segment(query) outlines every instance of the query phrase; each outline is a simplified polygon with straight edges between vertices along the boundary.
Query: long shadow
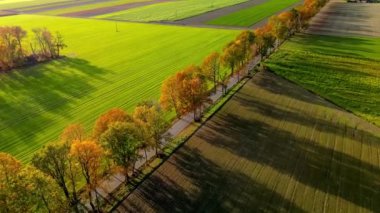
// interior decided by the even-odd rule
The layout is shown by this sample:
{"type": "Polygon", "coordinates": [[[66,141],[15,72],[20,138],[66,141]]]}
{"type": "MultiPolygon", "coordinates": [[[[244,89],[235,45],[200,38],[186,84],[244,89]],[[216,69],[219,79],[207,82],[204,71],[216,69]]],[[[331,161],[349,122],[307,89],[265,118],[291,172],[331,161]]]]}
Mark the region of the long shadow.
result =
{"type": "Polygon", "coordinates": [[[220,166],[203,155],[192,145],[185,145],[166,163],[171,165],[164,165],[143,183],[127,200],[123,205],[125,209],[130,212],[146,212],[148,209],[157,212],[226,212],[236,211],[241,212],[249,211],[272,212],[284,211],[286,208],[291,209],[295,212],[305,212],[290,201],[244,174],[240,172],[234,172],[220,166]],[[190,186],[176,176],[184,174],[192,186],[190,186]],[[172,172],[168,173],[169,167],[172,172]],[[277,202],[269,202],[270,201],[279,201],[277,202]],[[268,202],[263,202],[264,199],[268,202]]]}
{"type": "Polygon", "coordinates": [[[247,107],[250,111],[255,112],[274,119],[283,119],[287,121],[285,122],[290,122],[317,130],[321,132],[326,132],[338,135],[342,135],[355,141],[359,142],[364,135],[367,140],[361,142],[368,145],[376,147],[380,147],[380,136],[365,130],[349,126],[344,123],[340,122],[333,122],[326,119],[317,118],[310,115],[306,115],[301,112],[298,112],[298,108],[293,108],[289,105],[287,110],[278,107],[274,105],[269,103],[265,103],[263,100],[255,99],[247,95],[240,93],[239,95],[235,96],[235,100],[237,100],[241,106],[247,107]],[[371,141],[377,141],[377,143],[371,143],[371,141]]]}
{"type": "MultiPolygon", "coordinates": [[[[374,59],[356,60],[356,62],[345,60],[341,62],[330,62],[324,63],[323,60],[334,60],[334,57],[330,58],[326,58],[322,57],[322,52],[317,55],[308,56],[300,53],[283,50],[275,54],[268,64],[269,69],[310,89],[317,92],[342,107],[359,114],[366,115],[374,120],[380,116],[380,101],[375,98],[376,94],[380,94],[380,86],[375,83],[379,80],[380,76],[375,73],[376,66],[380,66],[380,61],[374,59]]],[[[273,87],[270,85],[277,84],[280,78],[275,77],[258,83],[274,93],[285,94],[289,93],[296,99],[301,99],[302,97],[294,96],[286,89],[292,86],[283,86],[286,88],[273,87]]],[[[317,51],[310,47],[304,47],[314,53],[317,51]]],[[[325,48],[323,55],[328,54],[325,48]]],[[[316,102],[309,98],[309,101],[316,102]]]]}
{"type": "Polygon", "coordinates": [[[372,26],[366,24],[368,19],[372,18],[371,14],[368,12],[367,7],[369,5],[355,4],[349,4],[342,2],[340,3],[330,4],[326,11],[322,11],[321,13],[317,15],[316,20],[311,27],[315,27],[317,33],[324,32],[336,33],[344,35],[348,27],[349,30],[354,30],[358,32],[362,31],[373,32],[372,26]],[[335,24],[335,25],[331,25],[331,22],[335,24]],[[338,22],[340,26],[337,26],[338,22]]]}
{"type": "MultiPolygon", "coordinates": [[[[197,135],[201,139],[221,148],[226,149],[238,156],[246,158],[247,160],[270,166],[283,173],[290,175],[300,182],[329,194],[343,198],[357,205],[372,211],[378,211],[380,208],[380,203],[376,201],[380,200],[380,168],[378,167],[333,149],[320,146],[317,142],[305,137],[297,136],[292,132],[298,130],[285,131],[255,119],[248,119],[242,116],[225,112],[217,115],[218,117],[209,122],[197,135]],[[287,165],[296,165],[296,169],[287,165]],[[297,156],[303,155],[300,161],[297,156]]],[[[275,111],[268,109],[262,112],[269,116],[275,111]]],[[[320,123],[324,127],[321,131],[330,129],[325,123],[320,123]]],[[[380,138],[372,138],[373,142],[379,144],[380,138]]],[[[362,137],[369,138],[365,131],[362,137]]],[[[284,119],[286,120],[293,115],[289,114],[284,119]]],[[[329,141],[329,143],[339,143],[335,141],[329,141]]],[[[305,116],[305,120],[311,119],[305,116]]],[[[298,125],[303,126],[304,122],[298,125]]],[[[372,148],[378,149],[378,146],[372,148]]]]}
{"type": "Polygon", "coordinates": [[[75,58],[64,58],[25,69],[17,70],[10,73],[2,74],[0,78],[3,82],[0,86],[0,101],[0,140],[7,141],[7,147],[1,146],[9,150],[17,150],[18,143],[13,142],[23,140],[35,149],[39,148],[35,144],[31,144],[27,141],[33,141],[36,134],[44,130],[45,127],[54,125],[58,119],[68,117],[67,111],[76,106],[71,103],[86,96],[96,89],[91,83],[92,80],[107,81],[101,77],[108,71],[92,65],[86,60],[75,58]],[[49,118],[48,114],[57,114],[56,119],[49,118]]]}

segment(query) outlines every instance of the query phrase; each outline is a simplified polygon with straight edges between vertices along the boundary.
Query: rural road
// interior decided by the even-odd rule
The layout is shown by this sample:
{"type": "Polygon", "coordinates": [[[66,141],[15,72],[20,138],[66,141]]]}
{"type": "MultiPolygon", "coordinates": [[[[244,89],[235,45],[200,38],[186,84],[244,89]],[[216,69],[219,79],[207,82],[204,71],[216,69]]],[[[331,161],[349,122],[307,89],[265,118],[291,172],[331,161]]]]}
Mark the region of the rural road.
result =
{"type": "MultiPolygon", "coordinates": [[[[115,173],[109,177],[109,178],[102,182],[96,190],[99,195],[104,198],[109,199],[113,199],[108,196],[114,191],[114,190],[124,183],[125,179],[124,174],[120,173],[115,173]]],[[[172,137],[178,136],[183,130],[190,126],[193,121],[193,113],[188,113],[180,119],[174,122],[173,124],[164,135],[169,135],[172,137]]],[[[245,73],[250,70],[260,62],[260,57],[256,57],[240,72],[245,73]]],[[[223,94],[221,86],[217,87],[217,92],[213,94],[209,97],[212,101],[214,103],[221,98],[223,94]]],[[[140,156],[145,156],[136,162],[136,169],[138,169],[146,163],[145,155],[144,151],[140,150],[140,156]]],[[[232,76],[229,80],[227,87],[229,89],[233,87],[238,81],[237,76],[232,76]]],[[[154,157],[155,157],[155,151],[152,149],[147,151],[147,155],[148,161],[154,157]]],[[[168,143],[164,141],[161,146],[163,147],[168,143]]],[[[95,191],[93,191],[93,197],[95,197],[95,191]]],[[[85,205],[90,208],[89,204],[85,205]]]]}

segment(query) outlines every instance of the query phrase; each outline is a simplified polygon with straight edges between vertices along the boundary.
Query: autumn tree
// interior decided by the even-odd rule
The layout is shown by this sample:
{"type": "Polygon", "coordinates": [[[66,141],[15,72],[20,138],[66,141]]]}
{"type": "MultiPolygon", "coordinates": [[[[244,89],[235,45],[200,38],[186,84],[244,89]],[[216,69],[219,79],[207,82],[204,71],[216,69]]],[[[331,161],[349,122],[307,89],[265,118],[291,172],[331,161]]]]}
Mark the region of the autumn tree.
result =
{"type": "Polygon", "coordinates": [[[292,35],[297,31],[297,14],[293,14],[292,10],[290,11],[282,12],[277,16],[280,22],[281,21],[286,27],[286,29],[285,38],[289,38],[292,35]]]}
{"type": "MultiPolygon", "coordinates": [[[[164,134],[169,124],[165,118],[164,113],[159,105],[151,102],[143,102],[136,107],[134,111],[133,116],[135,123],[139,123],[137,125],[138,131],[145,135],[143,137],[145,146],[150,146],[154,147],[156,155],[157,155],[160,148],[160,144],[164,134]]],[[[145,152],[146,159],[147,157],[145,152]]]]}
{"type": "Polygon", "coordinates": [[[241,61],[242,65],[248,62],[251,56],[252,52],[252,46],[254,43],[255,38],[255,34],[251,31],[245,30],[247,31],[244,31],[237,36],[236,41],[240,45],[240,49],[241,53],[239,54],[243,57],[241,57],[241,61]]]}
{"type": "Polygon", "coordinates": [[[79,202],[77,187],[78,181],[78,170],[72,159],[69,155],[70,148],[70,144],[66,143],[50,143],[43,148],[37,153],[33,156],[32,160],[32,164],[37,168],[54,179],[59,186],[63,192],[66,199],[70,205],[75,211],[79,211],[77,206],[79,202]]]}
{"type": "Polygon", "coordinates": [[[59,57],[60,53],[61,50],[67,46],[64,42],[62,35],[58,32],[57,31],[56,35],[52,34],[48,29],[44,28],[36,28],[32,30],[34,34],[34,39],[35,43],[31,45],[32,50],[34,53],[34,55],[38,55],[38,56],[42,57],[42,60],[53,58],[53,59],[59,57]]]}
{"type": "Polygon", "coordinates": [[[22,64],[24,59],[24,55],[22,45],[22,41],[26,36],[26,31],[22,30],[21,27],[15,26],[11,27],[0,27],[0,70],[6,70],[22,64]]]}
{"type": "Polygon", "coordinates": [[[227,72],[222,71],[218,73],[217,80],[220,85],[221,85],[222,89],[222,94],[225,95],[227,94],[227,88],[228,84],[229,76],[227,72]]]}
{"type": "Polygon", "coordinates": [[[77,162],[80,166],[82,174],[86,181],[88,196],[89,194],[89,201],[92,208],[94,212],[99,211],[99,202],[96,189],[101,172],[101,161],[103,157],[103,149],[99,144],[94,141],[90,140],[81,141],[77,140],[71,144],[70,154],[73,158],[75,162],[77,162]],[[93,203],[92,191],[95,191],[95,196],[97,203],[97,209],[93,203]]]}
{"type": "Polygon", "coordinates": [[[273,37],[276,39],[275,46],[278,47],[282,41],[286,38],[288,30],[286,23],[281,19],[280,20],[279,16],[271,16],[268,23],[271,27],[273,37]]]}
{"type": "Polygon", "coordinates": [[[110,156],[116,165],[123,167],[126,179],[127,184],[129,180],[129,173],[132,166],[132,173],[134,170],[135,164],[139,156],[138,151],[141,141],[136,138],[136,127],[131,123],[121,122],[117,122],[111,124],[107,130],[101,135],[100,140],[104,147],[109,150],[110,156]]]}
{"type": "Polygon", "coordinates": [[[178,119],[182,116],[180,109],[180,96],[179,92],[177,88],[180,87],[180,82],[182,82],[182,75],[175,74],[166,79],[163,83],[161,89],[160,104],[164,110],[165,110],[169,111],[174,109],[174,110],[178,119]]]}
{"type": "Polygon", "coordinates": [[[268,24],[264,26],[255,30],[255,43],[257,50],[258,54],[260,55],[261,59],[267,55],[270,50],[270,49],[274,47],[275,39],[273,35],[272,34],[272,27],[268,24]]]}
{"type": "Polygon", "coordinates": [[[86,138],[86,134],[84,129],[82,125],[80,124],[71,124],[64,129],[60,137],[61,141],[70,143],[77,140],[81,141],[85,139],[86,138]]]}
{"type": "Polygon", "coordinates": [[[235,71],[236,66],[238,65],[239,59],[239,58],[242,54],[239,49],[239,47],[235,41],[234,42],[230,42],[223,50],[223,53],[221,57],[221,62],[223,66],[229,68],[230,70],[230,75],[233,75],[235,71]]]}
{"type": "Polygon", "coordinates": [[[105,113],[100,116],[97,120],[95,124],[94,130],[94,134],[93,132],[95,138],[99,138],[101,134],[105,132],[112,123],[119,122],[128,122],[132,121],[132,119],[130,115],[129,115],[123,110],[119,108],[114,108],[116,109],[112,109],[105,113]]]}
{"type": "Polygon", "coordinates": [[[218,80],[217,80],[220,70],[220,54],[216,52],[213,52],[205,58],[202,64],[201,68],[203,75],[207,76],[206,77],[209,81],[213,82],[214,86],[214,91],[216,94],[218,80]]]}
{"type": "Polygon", "coordinates": [[[44,210],[47,212],[69,212],[68,206],[66,202],[62,198],[62,194],[59,187],[55,181],[49,176],[45,174],[39,170],[31,166],[27,166],[22,169],[18,176],[17,186],[20,190],[18,196],[18,206],[28,206],[28,211],[35,212],[40,212],[44,210]]]}
{"type": "Polygon", "coordinates": [[[190,66],[183,71],[186,76],[180,88],[181,96],[181,105],[182,115],[189,112],[193,112],[194,122],[201,118],[203,104],[206,102],[209,102],[208,94],[207,81],[200,72],[200,68],[195,66],[190,66]]]}
{"type": "Polygon", "coordinates": [[[21,163],[11,155],[6,153],[0,152],[0,206],[3,206],[5,212],[10,212],[14,209],[15,205],[13,205],[14,200],[17,199],[18,193],[14,189],[13,185],[14,187],[16,180],[17,176],[21,169],[21,163]]]}

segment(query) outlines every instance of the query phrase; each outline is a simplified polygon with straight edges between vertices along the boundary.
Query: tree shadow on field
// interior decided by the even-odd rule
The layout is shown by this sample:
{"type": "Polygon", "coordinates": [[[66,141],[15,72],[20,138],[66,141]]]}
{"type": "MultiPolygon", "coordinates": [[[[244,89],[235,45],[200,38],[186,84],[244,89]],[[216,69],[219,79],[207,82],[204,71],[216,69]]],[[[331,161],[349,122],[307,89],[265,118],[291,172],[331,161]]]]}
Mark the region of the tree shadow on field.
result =
{"type": "Polygon", "coordinates": [[[325,33],[337,35],[341,35],[345,36],[351,34],[355,34],[366,35],[367,32],[371,33],[375,32],[373,30],[373,26],[367,23],[369,19],[373,18],[373,14],[368,10],[368,4],[353,4],[342,2],[337,3],[332,3],[328,5],[326,9],[321,11],[313,20],[311,25],[309,31],[316,34],[325,33]]]}
{"type": "MultiPolygon", "coordinates": [[[[43,131],[45,127],[54,125],[59,119],[66,118],[70,116],[66,111],[76,107],[71,103],[88,95],[97,88],[91,85],[91,81],[107,81],[101,77],[108,71],[92,65],[86,60],[75,58],[63,58],[34,66],[26,69],[16,70],[9,73],[1,74],[0,79],[3,85],[0,85],[0,91],[4,94],[0,96],[0,140],[12,145],[16,140],[25,142],[32,141],[36,133],[43,131]],[[48,118],[47,114],[53,114],[57,116],[54,119],[48,118]],[[9,135],[13,135],[12,138],[8,138],[9,135]]],[[[36,144],[28,144],[28,146],[36,146],[36,144]]]]}
{"type": "Polygon", "coordinates": [[[375,44],[369,39],[357,37],[344,37],[332,36],[316,35],[302,34],[297,36],[297,37],[290,39],[303,44],[302,49],[315,53],[332,56],[339,56],[353,58],[364,58],[367,60],[372,60],[367,57],[367,53],[376,53],[376,51],[370,46],[375,44]],[[358,52],[362,52],[364,54],[359,54],[358,52]],[[355,52],[351,51],[355,49],[355,52]]]}
{"type": "MultiPolygon", "coordinates": [[[[320,119],[288,107],[286,111],[282,105],[268,104],[251,96],[242,96],[244,88],[231,101],[228,106],[207,123],[195,136],[213,145],[227,150],[250,161],[272,167],[280,172],[291,176],[300,182],[331,195],[335,195],[366,209],[377,212],[380,208],[380,169],[377,161],[370,164],[350,155],[343,153],[343,149],[350,150],[354,147],[362,147],[359,143],[363,143],[372,148],[370,155],[376,154],[371,159],[377,159],[376,153],[378,153],[380,145],[380,137],[362,129],[351,129],[347,126],[331,121],[320,119]],[[236,106],[252,110],[253,114],[241,113],[236,106]],[[269,118],[279,121],[277,123],[261,120],[269,118]],[[320,133],[330,133],[328,138],[321,137],[320,133]],[[343,141],[342,136],[351,139],[343,141]],[[306,126],[313,130],[303,130],[306,126]],[[255,114],[262,115],[257,118],[255,114]],[[323,142],[328,145],[322,146],[323,142]]],[[[375,126],[374,131],[380,131],[375,126]]],[[[351,150],[356,152],[359,150],[351,150]]]]}
{"type": "Polygon", "coordinates": [[[282,196],[244,174],[240,172],[221,167],[213,161],[208,159],[205,155],[201,154],[194,144],[184,146],[176,153],[137,189],[126,201],[123,205],[125,209],[130,212],[145,212],[149,209],[158,212],[227,212],[236,211],[240,212],[249,211],[274,212],[285,211],[285,208],[291,209],[295,212],[304,212],[303,210],[282,196]]]}

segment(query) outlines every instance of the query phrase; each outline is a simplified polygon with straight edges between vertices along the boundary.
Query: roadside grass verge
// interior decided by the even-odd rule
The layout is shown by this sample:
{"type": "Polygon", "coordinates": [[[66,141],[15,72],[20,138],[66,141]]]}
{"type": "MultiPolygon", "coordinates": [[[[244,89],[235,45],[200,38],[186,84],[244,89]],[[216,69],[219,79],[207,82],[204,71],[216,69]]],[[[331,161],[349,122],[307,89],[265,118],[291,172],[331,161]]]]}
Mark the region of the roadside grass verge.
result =
{"type": "Polygon", "coordinates": [[[214,25],[230,26],[234,26],[249,27],[274,14],[295,4],[301,0],[269,0],[261,4],[250,7],[236,12],[219,17],[213,20],[207,22],[207,24],[214,25]]]}
{"type": "Polygon", "coordinates": [[[360,116],[380,126],[380,38],[362,37],[341,37],[329,36],[309,35],[303,34],[293,38],[280,48],[278,52],[272,55],[266,63],[269,69],[314,92],[355,114],[360,116]]]}

